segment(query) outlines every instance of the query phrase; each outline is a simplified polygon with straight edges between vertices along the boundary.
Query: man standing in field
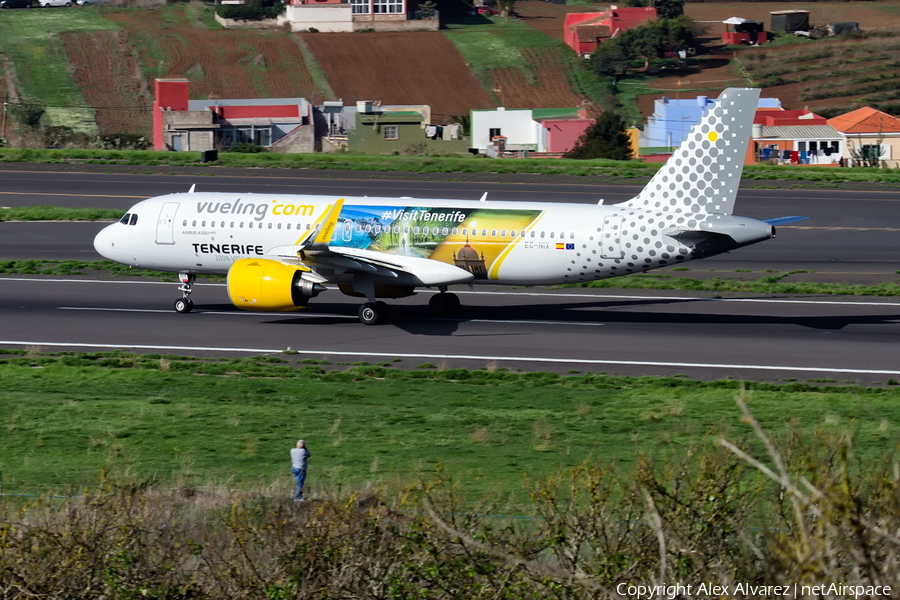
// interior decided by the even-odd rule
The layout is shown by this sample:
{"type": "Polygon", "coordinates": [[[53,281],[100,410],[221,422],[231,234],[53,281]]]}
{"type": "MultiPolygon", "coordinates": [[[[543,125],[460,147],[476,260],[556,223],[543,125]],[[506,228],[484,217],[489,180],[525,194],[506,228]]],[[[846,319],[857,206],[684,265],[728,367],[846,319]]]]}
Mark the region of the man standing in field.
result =
{"type": "Polygon", "coordinates": [[[292,473],[296,481],[296,485],[293,499],[296,501],[303,501],[306,499],[303,495],[302,490],[304,485],[306,474],[308,459],[311,453],[306,449],[305,442],[303,439],[297,441],[296,447],[290,450],[292,466],[292,473]]]}

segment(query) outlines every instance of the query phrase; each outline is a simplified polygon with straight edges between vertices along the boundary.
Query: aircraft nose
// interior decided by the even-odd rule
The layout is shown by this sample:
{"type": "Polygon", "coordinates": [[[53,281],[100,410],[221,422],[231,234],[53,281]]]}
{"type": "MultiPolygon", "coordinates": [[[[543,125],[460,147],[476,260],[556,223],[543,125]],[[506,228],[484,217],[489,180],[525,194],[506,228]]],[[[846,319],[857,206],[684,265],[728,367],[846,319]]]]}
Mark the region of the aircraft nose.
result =
{"type": "Polygon", "coordinates": [[[94,238],[94,248],[103,257],[111,260],[115,260],[114,256],[115,252],[116,243],[114,234],[112,230],[115,225],[110,225],[101,230],[94,238]]]}

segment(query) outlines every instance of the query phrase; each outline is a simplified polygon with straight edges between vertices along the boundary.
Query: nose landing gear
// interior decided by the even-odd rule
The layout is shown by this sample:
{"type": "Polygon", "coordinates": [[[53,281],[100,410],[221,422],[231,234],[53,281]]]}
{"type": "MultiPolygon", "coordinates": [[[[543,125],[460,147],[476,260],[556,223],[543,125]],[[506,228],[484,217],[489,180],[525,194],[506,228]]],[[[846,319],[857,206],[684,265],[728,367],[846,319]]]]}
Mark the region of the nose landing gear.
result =
{"type": "Polygon", "coordinates": [[[192,286],[196,278],[196,274],[181,272],[179,275],[179,279],[182,284],[178,289],[182,292],[183,297],[175,301],[174,306],[175,311],[179,313],[188,313],[192,311],[193,307],[193,303],[190,298],[190,294],[192,290],[192,286]]]}

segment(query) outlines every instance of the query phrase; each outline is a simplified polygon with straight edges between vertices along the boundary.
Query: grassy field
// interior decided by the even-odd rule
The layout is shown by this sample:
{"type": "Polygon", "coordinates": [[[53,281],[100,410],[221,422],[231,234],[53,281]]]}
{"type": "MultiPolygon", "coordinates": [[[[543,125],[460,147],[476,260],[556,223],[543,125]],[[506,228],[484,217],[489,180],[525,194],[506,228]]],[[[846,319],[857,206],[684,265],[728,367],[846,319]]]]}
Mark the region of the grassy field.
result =
{"type": "MultiPolygon", "coordinates": [[[[651,274],[639,274],[577,284],[560,285],[559,288],[572,287],[672,290],[769,294],[843,295],[850,296],[900,296],[900,282],[884,282],[877,285],[862,285],[808,281],[783,281],[788,276],[807,273],[807,271],[795,271],[780,273],[769,271],[765,274],[742,273],[741,279],[730,279],[726,277],[696,278],[668,274],[664,271],[651,274]]],[[[83,275],[94,277],[113,277],[122,276],[155,278],[163,280],[172,280],[174,274],[133,268],[110,261],[81,261],[69,260],[63,261],[30,259],[32,260],[0,260],[0,274],[83,275]]],[[[223,281],[223,276],[202,276],[203,281],[223,281]]]]}
{"type": "MultiPolygon", "coordinates": [[[[70,164],[111,164],[193,166],[212,169],[216,166],[262,168],[322,169],[422,173],[527,173],[606,177],[617,181],[635,179],[638,184],[646,181],[660,168],[662,164],[633,161],[555,159],[491,159],[463,155],[422,157],[367,155],[348,153],[324,154],[285,154],[269,153],[247,154],[221,152],[216,163],[200,164],[200,152],[111,151],[99,150],[56,150],[0,149],[0,162],[16,162],[70,164]]],[[[861,168],[845,169],[772,165],[751,165],[744,168],[743,177],[745,181],[764,180],[799,181],[824,184],[863,183],[900,184],[900,169],[861,168]]]]}
{"type": "MultiPolygon", "coordinates": [[[[345,486],[402,484],[434,476],[435,464],[442,463],[473,497],[495,492],[520,494],[525,477],[540,479],[588,461],[627,468],[641,455],[663,455],[710,442],[717,433],[743,440],[747,431],[733,402],[737,381],[702,383],[673,378],[615,378],[600,374],[509,373],[503,370],[439,370],[427,365],[389,363],[326,368],[312,360],[297,361],[291,356],[206,361],[168,356],[115,353],[42,355],[34,348],[29,353],[6,351],[0,362],[0,423],[4,429],[0,465],[6,492],[64,492],[68,486],[94,483],[103,470],[140,479],[182,480],[197,484],[224,482],[240,487],[282,480],[288,488],[287,452],[297,438],[307,438],[311,451],[311,490],[345,486]]],[[[855,453],[875,457],[895,436],[900,417],[900,388],[821,387],[799,382],[785,385],[751,384],[751,408],[764,426],[782,438],[790,429],[836,433],[850,427],[857,435],[855,453]]]]}
{"type": "Polygon", "coordinates": [[[14,63],[19,87],[23,96],[40,99],[44,104],[52,125],[70,126],[78,132],[97,133],[92,110],[87,104],[71,74],[68,58],[58,34],[62,32],[103,30],[117,30],[118,26],[102,17],[100,11],[58,8],[43,10],[18,10],[5,12],[0,20],[0,51],[8,55],[14,63]]]}

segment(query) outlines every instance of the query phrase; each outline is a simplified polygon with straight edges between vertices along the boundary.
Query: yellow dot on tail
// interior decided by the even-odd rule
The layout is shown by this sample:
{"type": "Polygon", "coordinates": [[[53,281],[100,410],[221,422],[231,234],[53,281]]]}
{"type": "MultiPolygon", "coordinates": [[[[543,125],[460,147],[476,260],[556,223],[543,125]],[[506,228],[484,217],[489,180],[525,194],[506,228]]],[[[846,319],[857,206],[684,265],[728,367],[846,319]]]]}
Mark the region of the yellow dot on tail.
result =
{"type": "Polygon", "coordinates": [[[718,135],[716,131],[713,131],[709,132],[708,137],[709,141],[714,142],[718,139],[718,135]]]}

